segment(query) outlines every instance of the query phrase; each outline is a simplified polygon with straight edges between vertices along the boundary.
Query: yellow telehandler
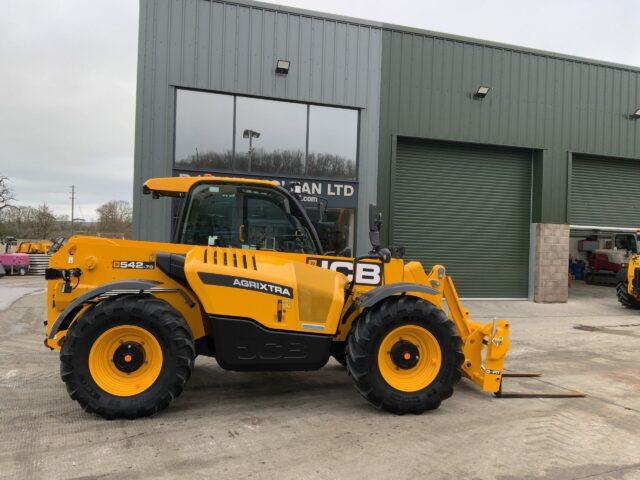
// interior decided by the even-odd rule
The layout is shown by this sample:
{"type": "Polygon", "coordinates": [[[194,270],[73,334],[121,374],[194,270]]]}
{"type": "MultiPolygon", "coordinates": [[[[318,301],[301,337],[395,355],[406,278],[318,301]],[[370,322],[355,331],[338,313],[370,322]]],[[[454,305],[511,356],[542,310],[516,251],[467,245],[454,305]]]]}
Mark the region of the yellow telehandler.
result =
{"type": "Polygon", "coordinates": [[[471,321],[444,266],[436,265],[427,274],[420,263],[394,258],[389,249],[379,246],[380,216],[371,207],[370,220],[371,253],[354,258],[323,252],[317,234],[298,198],[299,185],[286,190],[276,182],[257,179],[204,176],[149,179],[143,190],[154,197],[181,197],[183,206],[173,244],[72,236],[52,257],[46,275],[48,282],[45,346],[60,351],[61,375],[69,393],[85,410],[109,418],[132,418],[151,415],[168,406],[182,391],[192,371],[196,355],[214,356],[222,368],[237,371],[296,371],[321,369],[332,355],[345,366],[360,394],[375,406],[396,413],[418,413],[438,407],[451,393],[463,374],[487,392],[500,393],[505,358],[509,347],[509,323],[501,320],[484,324],[471,321]]]}
{"type": "Polygon", "coordinates": [[[617,274],[617,280],[616,291],[617,297],[622,306],[631,309],[640,309],[640,254],[635,254],[630,257],[628,264],[624,264],[617,274]]]}

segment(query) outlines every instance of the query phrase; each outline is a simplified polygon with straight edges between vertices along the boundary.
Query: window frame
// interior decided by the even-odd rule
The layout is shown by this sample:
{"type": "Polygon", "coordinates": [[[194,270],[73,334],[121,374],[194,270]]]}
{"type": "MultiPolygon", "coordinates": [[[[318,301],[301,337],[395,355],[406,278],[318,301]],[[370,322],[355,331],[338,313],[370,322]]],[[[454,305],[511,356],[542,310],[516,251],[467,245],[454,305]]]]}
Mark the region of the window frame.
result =
{"type": "Polygon", "coordinates": [[[319,103],[250,95],[238,94],[227,92],[174,86],[173,119],[173,150],[172,169],[186,172],[201,173],[223,173],[239,176],[246,175],[260,177],[267,175],[273,175],[295,179],[307,179],[311,178],[319,180],[359,184],[361,116],[361,108],[319,103]],[[247,98],[289,103],[301,104],[306,106],[305,148],[304,157],[304,170],[302,174],[259,172],[236,169],[237,103],[237,98],[247,98]],[[178,93],[180,90],[231,96],[233,100],[232,135],[232,169],[191,169],[176,164],[176,149],[178,93]],[[308,167],[310,124],[310,110],[312,106],[351,110],[356,112],[356,137],[355,178],[341,178],[321,176],[307,176],[308,167]]]}

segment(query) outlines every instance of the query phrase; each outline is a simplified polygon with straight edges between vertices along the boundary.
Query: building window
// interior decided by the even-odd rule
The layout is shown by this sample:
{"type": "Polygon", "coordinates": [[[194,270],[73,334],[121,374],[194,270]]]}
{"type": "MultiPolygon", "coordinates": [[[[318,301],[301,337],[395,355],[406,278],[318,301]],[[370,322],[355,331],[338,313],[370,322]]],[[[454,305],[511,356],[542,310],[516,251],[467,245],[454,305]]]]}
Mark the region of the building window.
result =
{"type": "Polygon", "coordinates": [[[240,171],[247,172],[303,176],[305,161],[307,106],[303,104],[243,97],[236,97],[235,169],[240,171]]]}
{"type": "Polygon", "coordinates": [[[316,106],[309,106],[309,139],[307,161],[307,175],[314,177],[326,177],[339,179],[352,180],[356,178],[356,167],[358,124],[358,113],[354,110],[316,106]]]}
{"type": "MultiPolygon", "coordinates": [[[[359,110],[216,93],[176,89],[175,142],[174,175],[191,175],[206,172],[233,175],[253,175],[277,180],[284,184],[294,181],[301,184],[303,197],[317,195],[328,200],[325,218],[315,219],[317,204],[302,202],[317,229],[323,248],[327,251],[339,253],[346,248],[355,249],[355,222],[358,192],[357,171],[359,110]]],[[[177,222],[181,201],[175,200],[173,215],[177,222]]],[[[178,229],[175,220],[172,231],[178,229]]]]}
{"type": "Polygon", "coordinates": [[[232,172],[320,178],[353,181],[357,178],[358,111],[354,109],[320,106],[292,102],[262,99],[224,94],[177,89],[176,99],[175,148],[175,168],[179,170],[213,172],[223,170],[232,172]]]}
{"type": "Polygon", "coordinates": [[[185,90],[178,90],[176,105],[175,160],[176,168],[195,170],[231,170],[233,166],[233,133],[234,101],[233,96],[185,90]]]}

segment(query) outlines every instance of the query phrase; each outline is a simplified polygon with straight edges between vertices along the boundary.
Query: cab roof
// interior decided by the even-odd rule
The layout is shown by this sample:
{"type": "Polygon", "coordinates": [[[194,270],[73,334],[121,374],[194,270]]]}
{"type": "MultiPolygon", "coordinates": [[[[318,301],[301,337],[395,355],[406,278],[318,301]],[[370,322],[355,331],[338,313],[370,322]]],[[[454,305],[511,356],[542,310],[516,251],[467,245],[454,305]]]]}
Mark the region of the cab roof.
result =
{"type": "Polygon", "coordinates": [[[170,177],[152,178],[146,181],[143,186],[143,193],[147,194],[151,193],[155,196],[163,196],[182,197],[196,184],[204,182],[211,183],[219,182],[220,183],[246,184],[268,186],[274,187],[281,185],[276,181],[252,178],[232,177],[215,176],[206,174],[201,176],[177,177],[170,177]]]}

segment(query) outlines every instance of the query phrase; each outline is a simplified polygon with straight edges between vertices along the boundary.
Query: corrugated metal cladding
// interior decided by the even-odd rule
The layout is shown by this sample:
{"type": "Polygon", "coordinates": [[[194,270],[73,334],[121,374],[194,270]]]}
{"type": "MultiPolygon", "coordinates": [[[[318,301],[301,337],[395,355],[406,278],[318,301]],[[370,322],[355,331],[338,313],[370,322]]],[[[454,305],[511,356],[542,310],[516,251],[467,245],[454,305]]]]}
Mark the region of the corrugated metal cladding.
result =
{"type": "MultiPolygon", "coordinates": [[[[576,163],[577,178],[573,180],[570,158],[578,153],[591,156],[640,160],[640,120],[631,120],[628,115],[640,105],[640,69],[609,64],[443,34],[316,13],[243,0],[140,0],[140,20],[134,191],[135,234],[142,239],[168,238],[170,229],[170,202],[162,200],[151,206],[150,199],[139,194],[144,179],[172,174],[174,141],[174,95],[178,87],[348,107],[360,108],[359,157],[359,199],[357,238],[359,253],[367,249],[367,204],[377,199],[387,225],[383,240],[388,241],[395,141],[403,137],[529,149],[533,156],[532,189],[532,222],[568,223],[569,212],[580,200],[569,202],[570,181],[579,182],[580,159],[576,163]],[[275,61],[279,58],[291,59],[291,70],[287,76],[275,76],[275,61]],[[482,101],[472,95],[481,84],[492,88],[482,101]]],[[[621,168],[625,161],[615,160],[610,168],[621,168]]]]}
{"type": "Polygon", "coordinates": [[[524,298],[528,297],[531,202],[532,152],[528,150],[399,138],[397,144],[392,180],[390,239],[392,244],[405,246],[407,258],[419,260],[427,270],[435,264],[443,264],[455,282],[460,294],[468,298],[524,298]]]}
{"type": "Polygon", "coordinates": [[[574,225],[589,225],[613,227],[640,227],[640,160],[628,160],[578,155],[574,155],[572,159],[569,222],[574,225]]]}
{"type": "MultiPolygon", "coordinates": [[[[358,25],[344,20],[327,18],[264,4],[243,4],[204,0],[141,0],[135,176],[134,188],[135,234],[142,239],[158,238],[158,230],[168,239],[170,227],[170,205],[167,200],[161,208],[139,193],[142,184],[148,177],[170,175],[173,159],[174,117],[174,92],[176,87],[182,87],[349,107],[360,108],[359,160],[360,204],[376,202],[380,93],[381,29],[370,25],[358,25]],[[292,68],[287,76],[274,75],[276,59],[290,59],[292,68]]],[[[367,209],[360,209],[358,215],[358,243],[367,249],[367,209]]]]}
{"type": "Polygon", "coordinates": [[[567,223],[568,158],[571,151],[614,157],[640,158],[640,121],[629,120],[629,115],[640,103],[640,73],[637,69],[598,64],[593,62],[464,39],[442,37],[426,32],[385,29],[383,33],[379,175],[379,204],[388,206],[393,135],[406,136],[508,146],[521,146],[540,150],[535,163],[534,188],[534,222],[567,223]],[[481,84],[492,88],[484,100],[474,99],[473,94],[481,84]]]}

